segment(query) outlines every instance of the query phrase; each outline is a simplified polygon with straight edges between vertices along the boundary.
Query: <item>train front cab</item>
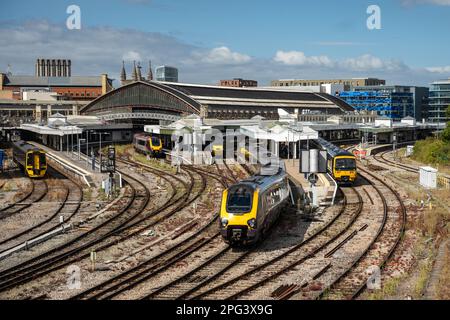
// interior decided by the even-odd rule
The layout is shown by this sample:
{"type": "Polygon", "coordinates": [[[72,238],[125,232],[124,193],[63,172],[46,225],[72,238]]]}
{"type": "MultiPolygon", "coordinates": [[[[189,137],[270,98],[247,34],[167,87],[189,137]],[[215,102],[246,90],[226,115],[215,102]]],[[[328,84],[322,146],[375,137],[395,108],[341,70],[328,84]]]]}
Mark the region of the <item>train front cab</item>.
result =
{"type": "Polygon", "coordinates": [[[259,236],[257,219],[258,199],[258,191],[246,186],[237,185],[223,191],[220,218],[220,226],[221,234],[225,241],[232,244],[251,244],[256,242],[259,236]]]}
{"type": "Polygon", "coordinates": [[[356,179],[356,160],[354,156],[336,156],[333,160],[333,176],[335,180],[339,183],[346,184],[353,184],[356,179]]]}
{"type": "Polygon", "coordinates": [[[29,151],[26,153],[25,162],[25,168],[24,168],[28,176],[32,178],[40,178],[45,176],[47,170],[47,166],[46,155],[44,151],[38,150],[31,150],[33,151],[29,151]]]}
{"type": "Polygon", "coordinates": [[[162,143],[160,138],[155,136],[151,136],[148,140],[148,148],[152,157],[161,157],[163,156],[162,143]]]}

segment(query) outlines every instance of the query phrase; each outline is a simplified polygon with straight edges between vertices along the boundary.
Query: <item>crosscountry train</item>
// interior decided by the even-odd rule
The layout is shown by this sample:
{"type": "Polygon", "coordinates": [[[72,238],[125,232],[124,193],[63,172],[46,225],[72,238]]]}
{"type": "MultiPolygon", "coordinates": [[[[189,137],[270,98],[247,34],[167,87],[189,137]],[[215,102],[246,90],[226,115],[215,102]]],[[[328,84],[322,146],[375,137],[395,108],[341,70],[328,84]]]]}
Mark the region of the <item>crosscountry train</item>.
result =
{"type": "Polygon", "coordinates": [[[17,163],[23,168],[26,175],[31,178],[41,178],[45,176],[47,169],[47,165],[46,152],[43,150],[25,142],[21,140],[13,143],[13,160],[17,163]]]}
{"type": "Polygon", "coordinates": [[[261,169],[261,173],[239,182],[231,186],[223,191],[219,220],[220,226],[221,234],[225,241],[233,245],[237,244],[241,244],[245,245],[255,243],[266,233],[277,219],[284,208],[288,205],[290,196],[288,177],[284,167],[284,163],[280,163],[280,167],[275,168],[277,171],[269,174],[263,171],[264,167],[261,169]]]}
{"type": "Polygon", "coordinates": [[[318,138],[317,141],[318,145],[327,151],[327,166],[329,171],[332,176],[338,183],[345,184],[353,184],[357,177],[356,157],[353,154],[346,150],[342,149],[331,143],[327,141],[322,138],[318,138]]]}
{"type": "Polygon", "coordinates": [[[159,157],[164,157],[164,153],[162,149],[162,142],[160,138],[156,136],[150,136],[143,134],[135,134],[133,140],[133,145],[136,151],[156,158],[159,157]]]}

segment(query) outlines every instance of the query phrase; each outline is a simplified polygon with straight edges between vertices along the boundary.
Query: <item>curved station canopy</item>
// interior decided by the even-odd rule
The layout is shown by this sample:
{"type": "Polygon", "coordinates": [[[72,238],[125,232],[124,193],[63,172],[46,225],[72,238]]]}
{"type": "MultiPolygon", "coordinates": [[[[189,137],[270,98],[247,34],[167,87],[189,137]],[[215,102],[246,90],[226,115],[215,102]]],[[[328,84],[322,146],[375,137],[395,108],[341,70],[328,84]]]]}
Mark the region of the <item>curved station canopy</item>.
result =
{"type": "Polygon", "coordinates": [[[279,109],[283,109],[288,112],[294,114],[313,112],[332,114],[342,114],[353,110],[353,108],[341,100],[329,95],[321,93],[305,92],[267,88],[235,88],[201,85],[150,81],[136,81],[118,88],[94,100],[80,110],[81,114],[98,116],[106,120],[117,120],[150,119],[175,121],[184,116],[191,114],[198,114],[202,117],[224,119],[249,119],[257,115],[261,116],[267,119],[277,119],[279,109]]]}

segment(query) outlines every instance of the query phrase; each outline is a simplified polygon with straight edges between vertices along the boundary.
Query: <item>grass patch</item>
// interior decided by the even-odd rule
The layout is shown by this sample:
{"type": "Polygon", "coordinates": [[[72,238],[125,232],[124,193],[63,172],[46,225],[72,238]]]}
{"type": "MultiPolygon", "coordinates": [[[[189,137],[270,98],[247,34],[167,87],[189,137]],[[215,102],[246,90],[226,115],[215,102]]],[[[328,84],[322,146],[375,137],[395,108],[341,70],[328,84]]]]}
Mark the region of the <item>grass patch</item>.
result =
{"type": "Polygon", "coordinates": [[[430,275],[430,273],[432,269],[432,259],[427,258],[427,259],[420,261],[419,268],[419,274],[414,288],[414,292],[415,298],[421,298],[423,294],[430,275]]]}
{"type": "Polygon", "coordinates": [[[402,277],[394,277],[396,278],[391,278],[381,283],[381,289],[377,290],[375,290],[372,292],[368,294],[367,299],[370,300],[381,300],[391,296],[394,296],[396,293],[401,280],[402,280],[402,277]]]}
{"type": "Polygon", "coordinates": [[[90,188],[84,188],[83,191],[83,199],[86,201],[91,201],[92,199],[92,189],[90,188]]]}
{"type": "Polygon", "coordinates": [[[450,165],[450,143],[440,140],[433,138],[428,138],[425,140],[420,140],[415,143],[414,150],[412,155],[412,159],[423,163],[436,165],[437,164],[446,165],[450,165]]]}
{"type": "Polygon", "coordinates": [[[449,300],[450,298],[450,253],[447,246],[445,250],[444,266],[443,267],[441,273],[439,277],[436,293],[436,298],[442,300],[449,300]]]}

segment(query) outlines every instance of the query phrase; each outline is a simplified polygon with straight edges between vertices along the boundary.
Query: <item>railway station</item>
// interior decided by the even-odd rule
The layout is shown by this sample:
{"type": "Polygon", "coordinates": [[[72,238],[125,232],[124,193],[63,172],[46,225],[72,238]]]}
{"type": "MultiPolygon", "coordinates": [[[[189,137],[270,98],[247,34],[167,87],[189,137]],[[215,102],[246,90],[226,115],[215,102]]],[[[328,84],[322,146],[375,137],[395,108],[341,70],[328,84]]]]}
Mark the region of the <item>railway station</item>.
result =
{"type": "MultiPolygon", "coordinates": [[[[392,21],[408,21],[404,4],[384,2],[366,7],[320,2],[217,3],[213,1],[174,2],[168,6],[152,1],[109,1],[107,11],[99,0],[81,1],[62,9],[47,0],[40,1],[38,6],[19,0],[0,5],[11,21],[1,21],[0,82],[0,300],[113,300],[144,300],[144,308],[156,315],[161,301],[164,316],[215,318],[251,317],[292,319],[292,312],[283,317],[281,311],[304,312],[304,300],[450,300],[450,80],[446,53],[447,43],[440,41],[438,50],[431,48],[436,39],[430,35],[420,51],[404,50],[426,34],[438,35],[442,28],[435,18],[448,10],[442,1],[408,1],[407,15],[416,14],[421,24],[395,30],[392,21]],[[378,21],[377,9],[390,13],[390,23],[378,21]],[[357,39],[353,23],[362,21],[357,39]],[[355,9],[361,16],[355,21],[355,9]]],[[[133,317],[134,307],[121,309],[125,317],[133,317]]],[[[60,312],[45,309],[46,315],[64,315],[69,309],[60,312]]],[[[329,309],[334,317],[340,311],[335,303],[329,309]]],[[[14,308],[14,315],[36,308],[14,308]]],[[[314,304],[313,315],[323,311],[314,304]]],[[[84,307],[72,309],[87,314],[84,307]]]]}

